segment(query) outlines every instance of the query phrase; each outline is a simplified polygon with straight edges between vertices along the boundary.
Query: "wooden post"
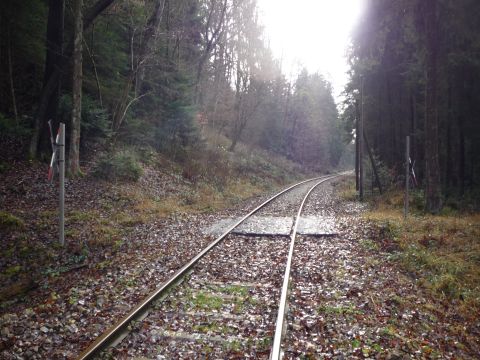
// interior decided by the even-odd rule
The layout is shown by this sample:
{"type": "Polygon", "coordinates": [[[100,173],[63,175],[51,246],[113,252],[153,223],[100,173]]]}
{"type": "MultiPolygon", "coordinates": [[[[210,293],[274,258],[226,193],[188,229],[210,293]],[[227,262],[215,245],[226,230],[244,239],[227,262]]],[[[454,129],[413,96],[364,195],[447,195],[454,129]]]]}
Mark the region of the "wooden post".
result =
{"type": "Polygon", "coordinates": [[[65,177],[65,123],[60,123],[60,134],[58,146],[59,146],[59,241],[62,246],[65,244],[64,233],[64,199],[65,177]]]}
{"type": "Polygon", "coordinates": [[[364,178],[363,155],[363,136],[364,130],[363,132],[364,124],[364,79],[362,76],[361,81],[361,115],[359,119],[359,124],[358,128],[359,132],[357,135],[359,143],[358,149],[359,157],[359,197],[362,202],[364,198],[364,178]]]}
{"type": "Polygon", "coordinates": [[[406,136],[406,148],[405,155],[406,153],[405,164],[405,178],[406,176],[405,183],[405,190],[404,209],[404,215],[405,219],[407,218],[409,210],[409,181],[410,171],[409,167],[410,149],[410,136],[406,136]]]}

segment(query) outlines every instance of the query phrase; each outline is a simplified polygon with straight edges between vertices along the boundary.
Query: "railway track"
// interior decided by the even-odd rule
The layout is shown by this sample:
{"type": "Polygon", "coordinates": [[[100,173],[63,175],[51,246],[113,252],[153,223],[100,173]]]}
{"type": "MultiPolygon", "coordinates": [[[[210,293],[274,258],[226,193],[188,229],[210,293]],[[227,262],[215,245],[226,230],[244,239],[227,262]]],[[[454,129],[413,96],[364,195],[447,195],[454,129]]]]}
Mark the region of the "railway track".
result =
{"type": "Polygon", "coordinates": [[[289,283],[299,219],[308,196],[318,185],[343,175],[339,174],[307,180],[287,188],[266,201],[237,221],[134,308],[123,318],[94,341],[77,359],[89,359],[102,354],[108,349],[107,354],[116,358],[150,356],[154,355],[158,358],[193,358],[201,354],[207,357],[241,357],[281,359],[282,355],[282,342],[285,330],[289,283]],[[266,214],[279,213],[275,206],[279,199],[283,200],[280,212],[289,215],[296,208],[296,213],[289,237],[281,236],[245,236],[231,233],[239,226],[247,221],[255,214],[266,214]]]}

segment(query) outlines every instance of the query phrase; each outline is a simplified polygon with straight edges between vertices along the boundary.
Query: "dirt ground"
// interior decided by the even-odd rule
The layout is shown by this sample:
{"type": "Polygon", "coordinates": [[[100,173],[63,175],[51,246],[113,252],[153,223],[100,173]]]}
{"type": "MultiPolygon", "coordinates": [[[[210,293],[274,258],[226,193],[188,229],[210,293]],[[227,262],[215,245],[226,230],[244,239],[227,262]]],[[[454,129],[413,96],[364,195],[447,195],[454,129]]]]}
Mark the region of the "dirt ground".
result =
{"type": "MultiPolygon", "coordinates": [[[[196,231],[221,218],[237,216],[252,208],[266,197],[252,198],[224,211],[199,214],[177,213],[151,221],[125,223],[129,231],[114,232],[116,248],[110,242],[95,254],[82,259],[84,247],[73,243],[64,250],[55,250],[55,223],[49,220],[41,223],[42,215],[48,219],[50,209],[54,208],[55,190],[39,177],[19,171],[17,177],[13,176],[0,186],[2,209],[20,217],[23,221],[17,230],[2,231],[0,266],[4,283],[9,286],[26,283],[24,293],[2,301],[0,324],[0,358],[5,359],[49,359],[73,358],[97,336],[213,239],[209,236],[201,235],[196,231]]],[[[315,191],[305,209],[306,213],[334,216],[340,230],[337,236],[317,238],[300,237],[297,242],[292,279],[288,332],[284,346],[286,358],[298,358],[459,359],[474,359],[480,357],[479,323],[470,323],[456,313],[453,305],[431,296],[419,286],[413,275],[402,272],[395,263],[394,249],[385,249],[377,245],[384,240],[361,217],[363,205],[343,201],[337,196],[335,183],[315,191]]],[[[91,183],[86,179],[66,184],[70,188],[67,207],[81,199],[85,209],[77,208],[75,225],[83,238],[88,239],[88,228],[81,232],[82,212],[105,218],[118,215],[118,208],[129,215],[131,204],[119,189],[107,183],[91,183]],[[116,213],[110,207],[117,207],[116,213]]],[[[155,190],[166,192],[189,191],[183,180],[164,174],[156,178],[155,190]]],[[[240,349],[230,348],[226,354],[232,358],[244,358],[240,349]]],[[[192,358],[211,358],[208,353],[190,352],[192,358]]],[[[154,340],[141,337],[143,344],[154,340]]],[[[263,249],[268,243],[263,240],[260,244],[263,249]]],[[[154,357],[150,349],[147,356],[154,357]]]]}

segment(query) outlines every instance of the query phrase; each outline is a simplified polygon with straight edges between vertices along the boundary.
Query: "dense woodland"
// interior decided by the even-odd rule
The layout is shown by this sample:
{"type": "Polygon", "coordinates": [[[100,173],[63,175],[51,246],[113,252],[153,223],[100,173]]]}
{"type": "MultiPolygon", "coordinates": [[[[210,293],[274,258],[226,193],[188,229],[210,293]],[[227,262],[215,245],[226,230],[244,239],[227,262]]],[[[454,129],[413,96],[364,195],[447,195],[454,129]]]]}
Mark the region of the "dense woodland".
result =
{"type": "Polygon", "coordinates": [[[0,57],[0,118],[3,134],[22,134],[24,153],[32,158],[48,158],[51,150],[47,122],[52,119],[55,130],[59,122],[67,123],[67,163],[71,177],[81,172],[79,161],[92,143],[101,144],[105,151],[112,152],[123,146],[148,146],[179,161],[197,156],[204,147],[204,130],[228,137],[230,144],[227,150],[234,152],[239,141],[284,156],[311,169],[332,168],[339,162],[344,146],[331,86],[321,75],[300,71],[296,79],[288,80],[282,72],[281,60],[274,58],[263,33],[255,0],[33,0],[18,2],[10,0],[2,2],[0,57]]]}
{"type": "Polygon", "coordinates": [[[425,191],[427,211],[438,212],[445,202],[453,206],[458,199],[479,201],[480,144],[480,85],[480,2],[473,0],[402,0],[398,1],[370,1],[365,13],[354,34],[349,54],[351,65],[351,80],[346,90],[347,96],[344,118],[348,131],[352,133],[363,105],[365,135],[371,147],[385,166],[393,170],[395,177],[404,172],[406,135],[411,135],[411,153],[417,175],[425,191]]]}
{"type": "Polygon", "coordinates": [[[149,147],[179,161],[190,160],[205,151],[205,131],[229,138],[228,151],[234,152],[239,142],[283,156],[314,170],[331,169],[337,165],[348,143],[355,139],[357,121],[363,114],[364,134],[370,151],[393,183],[402,178],[406,135],[412,138],[411,153],[420,187],[425,190],[426,209],[437,213],[446,202],[453,206],[459,200],[478,199],[480,138],[479,106],[480,46],[480,2],[472,0],[434,0],[370,1],[354,33],[348,54],[351,68],[340,120],[331,85],[322,76],[302,70],[292,79],[287,79],[282,70],[282,61],[274,57],[264,33],[255,0],[27,0],[19,3],[9,0],[3,3],[0,15],[0,123],[2,140],[16,138],[23,155],[32,158],[48,159],[51,150],[47,122],[51,119],[56,130],[59,122],[67,123],[67,161],[70,177],[81,173],[80,160],[93,144],[109,154],[126,146],[149,147]]]}

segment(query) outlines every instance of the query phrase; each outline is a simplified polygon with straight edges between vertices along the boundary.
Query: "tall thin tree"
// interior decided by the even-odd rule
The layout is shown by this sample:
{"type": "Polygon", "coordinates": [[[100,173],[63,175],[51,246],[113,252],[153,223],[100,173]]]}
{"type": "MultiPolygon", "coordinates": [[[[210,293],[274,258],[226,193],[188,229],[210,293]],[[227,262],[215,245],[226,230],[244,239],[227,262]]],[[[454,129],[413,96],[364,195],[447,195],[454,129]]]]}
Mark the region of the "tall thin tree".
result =
{"type": "Polygon", "coordinates": [[[438,91],[437,74],[438,22],[437,24],[437,0],[426,0],[424,4],[425,18],[426,42],[426,100],[425,123],[425,187],[426,211],[433,213],[438,213],[441,209],[442,205],[440,172],[439,161],[438,126],[437,91],[438,91]]]}
{"type": "Polygon", "coordinates": [[[83,0],[75,0],[74,5],[74,44],[73,67],[73,104],[70,128],[69,168],[68,166],[70,176],[77,176],[80,172],[79,155],[81,118],[82,104],[82,65],[83,19],[83,14],[82,10],[83,4],[83,0]]]}

